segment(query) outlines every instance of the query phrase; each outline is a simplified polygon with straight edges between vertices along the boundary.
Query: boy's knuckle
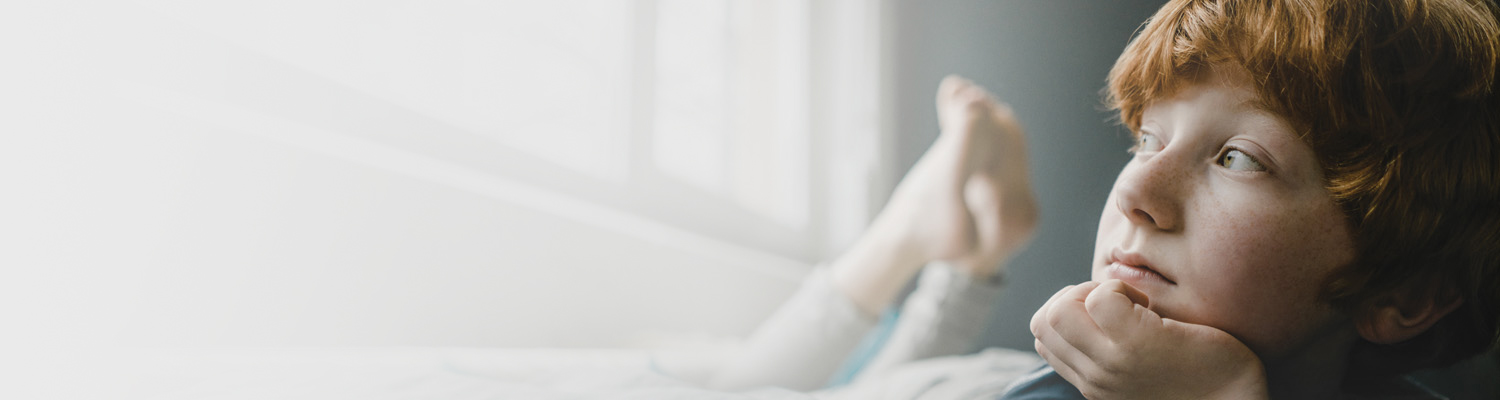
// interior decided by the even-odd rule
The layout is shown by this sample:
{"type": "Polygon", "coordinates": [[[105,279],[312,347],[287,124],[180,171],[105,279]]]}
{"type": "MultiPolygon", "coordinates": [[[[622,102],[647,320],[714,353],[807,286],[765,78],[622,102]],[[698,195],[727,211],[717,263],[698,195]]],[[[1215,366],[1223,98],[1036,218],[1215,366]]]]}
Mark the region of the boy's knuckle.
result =
{"type": "Polygon", "coordinates": [[[1102,311],[1101,307],[1105,306],[1105,298],[1094,294],[1092,294],[1084,300],[1084,304],[1085,310],[1092,314],[1097,314],[1102,311]]]}
{"type": "Polygon", "coordinates": [[[1048,310],[1046,317],[1046,321],[1049,326],[1055,327],[1060,325],[1065,322],[1067,316],[1065,313],[1063,308],[1055,307],[1048,310]]]}
{"type": "Polygon", "coordinates": [[[1114,371],[1101,369],[1089,378],[1089,384],[1094,387],[1097,391],[1105,393],[1118,393],[1129,384],[1129,381],[1114,371]]]}
{"type": "Polygon", "coordinates": [[[1095,359],[1100,370],[1104,376],[1115,376],[1128,371],[1129,366],[1126,362],[1126,358],[1121,353],[1117,351],[1116,346],[1109,345],[1109,350],[1095,359]]]}
{"type": "Polygon", "coordinates": [[[1099,392],[1106,392],[1118,387],[1117,383],[1112,379],[1104,374],[1098,373],[1090,374],[1083,377],[1088,386],[1096,391],[1095,396],[1087,396],[1091,398],[1099,398],[1099,392]]]}

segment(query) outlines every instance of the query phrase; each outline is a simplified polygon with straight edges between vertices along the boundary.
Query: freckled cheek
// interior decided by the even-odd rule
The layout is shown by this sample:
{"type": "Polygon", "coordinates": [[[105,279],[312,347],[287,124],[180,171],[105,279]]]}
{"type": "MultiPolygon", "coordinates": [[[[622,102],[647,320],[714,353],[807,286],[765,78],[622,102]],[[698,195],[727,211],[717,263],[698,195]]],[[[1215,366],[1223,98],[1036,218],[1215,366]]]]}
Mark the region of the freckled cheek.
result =
{"type": "Polygon", "coordinates": [[[1270,212],[1222,212],[1206,218],[1215,222],[1213,227],[1200,227],[1197,235],[1191,235],[1195,251],[1195,263],[1201,267],[1198,274],[1204,284],[1193,290],[1200,301],[1195,313],[1208,324],[1227,331],[1257,347],[1271,348],[1296,337],[1310,318],[1319,318],[1323,309],[1317,299],[1324,277],[1340,263],[1330,255],[1330,249],[1338,250],[1339,238],[1328,235],[1325,218],[1294,210],[1281,209],[1270,212]]]}
{"type": "Polygon", "coordinates": [[[1298,248],[1310,239],[1302,232],[1280,221],[1257,218],[1239,218],[1224,216],[1219,219],[1220,223],[1217,229],[1210,230],[1199,237],[1209,259],[1201,260],[1206,265],[1220,265],[1215,274],[1221,276],[1241,290],[1255,290],[1257,295],[1286,295],[1285,290],[1297,286],[1296,282],[1308,272],[1304,260],[1299,258],[1298,248]]]}
{"type": "Polygon", "coordinates": [[[1320,207],[1308,207],[1283,206],[1273,208],[1243,209],[1239,212],[1225,212],[1213,219],[1220,222],[1216,229],[1203,229],[1199,245],[1217,247],[1209,252],[1225,264],[1222,273],[1227,277],[1233,277],[1238,287],[1257,290],[1252,294],[1285,298],[1315,298],[1317,289],[1327,274],[1347,260],[1353,248],[1346,233],[1339,229],[1341,221],[1332,209],[1325,210],[1320,207]]]}

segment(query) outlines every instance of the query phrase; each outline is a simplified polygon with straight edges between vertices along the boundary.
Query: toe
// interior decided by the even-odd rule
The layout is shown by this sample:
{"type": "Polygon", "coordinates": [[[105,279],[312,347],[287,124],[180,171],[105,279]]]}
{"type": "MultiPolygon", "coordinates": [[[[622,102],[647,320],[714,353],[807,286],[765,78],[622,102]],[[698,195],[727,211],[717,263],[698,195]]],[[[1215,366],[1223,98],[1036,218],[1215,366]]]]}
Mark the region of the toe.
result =
{"type": "Polygon", "coordinates": [[[943,107],[949,100],[953,98],[965,88],[971,85],[969,81],[957,75],[947,75],[941,82],[937,94],[937,100],[939,107],[943,107]]]}

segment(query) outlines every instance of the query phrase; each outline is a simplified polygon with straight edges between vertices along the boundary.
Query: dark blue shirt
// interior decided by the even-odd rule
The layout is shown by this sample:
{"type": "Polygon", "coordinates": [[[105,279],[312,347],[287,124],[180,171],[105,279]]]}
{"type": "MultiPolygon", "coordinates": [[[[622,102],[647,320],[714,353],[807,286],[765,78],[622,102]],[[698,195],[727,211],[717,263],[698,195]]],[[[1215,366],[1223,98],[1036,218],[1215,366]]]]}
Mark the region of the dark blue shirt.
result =
{"type": "Polygon", "coordinates": [[[1053,368],[1046,363],[1042,363],[1039,367],[1031,373],[1020,379],[1004,394],[999,398],[1003,400],[1081,400],[1085,399],[1081,392],[1055,372],[1053,368]]]}

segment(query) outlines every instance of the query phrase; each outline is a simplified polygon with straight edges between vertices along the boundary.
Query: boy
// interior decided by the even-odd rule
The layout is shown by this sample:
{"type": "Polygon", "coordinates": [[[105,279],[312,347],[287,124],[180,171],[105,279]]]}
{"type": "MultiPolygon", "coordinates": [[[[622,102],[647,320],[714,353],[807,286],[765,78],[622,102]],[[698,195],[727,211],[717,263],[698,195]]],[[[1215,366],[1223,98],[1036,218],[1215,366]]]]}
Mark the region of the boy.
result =
{"type": "Polygon", "coordinates": [[[803,289],[752,337],[746,355],[721,369],[712,384],[725,389],[771,385],[810,388],[822,383],[906,282],[920,271],[924,276],[886,345],[852,384],[831,396],[1065,398],[1268,398],[1417,397],[1434,395],[1398,374],[1448,364],[1495,346],[1500,308],[1500,93],[1496,78],[1500,39],[1496,5],[1482,0],[1306,0],[1208,1],[1174,0],[1162,8],[1129,45],[1109,75],[1108,102],[1137,137],[1133,160],[1122,170],[1101,215],[1091,281],[1062,289],[1037,312],[1030,324],[1046,368],[1019,378],[1010,355],[991,352],[947,364],[911,361],[966,352],[1004,262],[1034,231],[1036,213],[1026,176],[1023,137],[1009,110],[972,83],[950,77],[939,89],[938,106],[944,133],[904,180],[865,236],[849,252],[809,278],[803,289]]]}

